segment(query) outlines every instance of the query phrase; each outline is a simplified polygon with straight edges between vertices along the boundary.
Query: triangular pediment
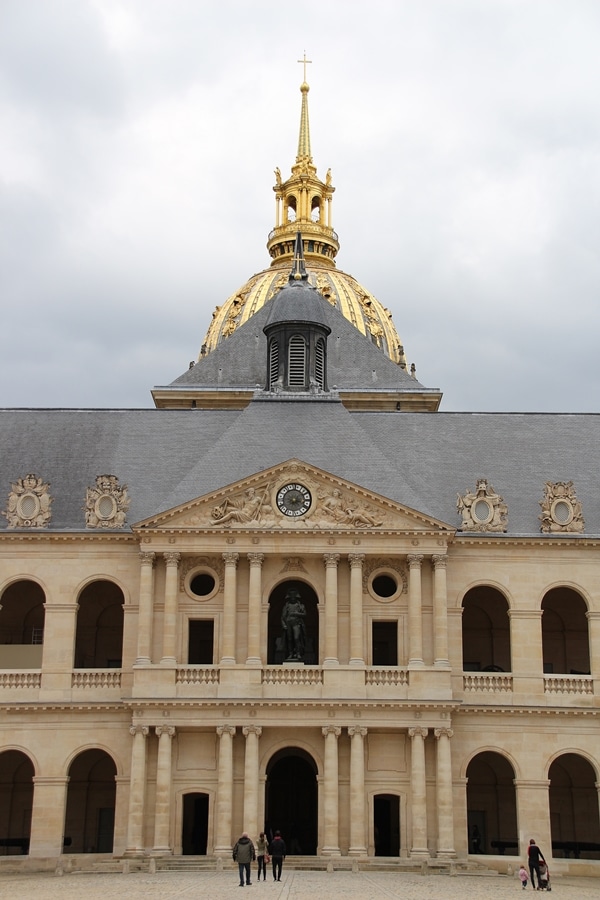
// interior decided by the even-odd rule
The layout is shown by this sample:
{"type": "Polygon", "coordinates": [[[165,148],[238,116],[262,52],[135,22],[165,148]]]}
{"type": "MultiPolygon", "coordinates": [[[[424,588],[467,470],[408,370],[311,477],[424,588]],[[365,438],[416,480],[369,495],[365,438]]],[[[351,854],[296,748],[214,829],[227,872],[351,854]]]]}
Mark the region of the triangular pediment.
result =
{"type": "Polygon", "coordinates": [[[433,532],[451,533],[455,530],[452,526],[297,459],[290,460],[137,523],[133,530],[189,530],[232,531],[298,529],[302,530],[433,532]]]}

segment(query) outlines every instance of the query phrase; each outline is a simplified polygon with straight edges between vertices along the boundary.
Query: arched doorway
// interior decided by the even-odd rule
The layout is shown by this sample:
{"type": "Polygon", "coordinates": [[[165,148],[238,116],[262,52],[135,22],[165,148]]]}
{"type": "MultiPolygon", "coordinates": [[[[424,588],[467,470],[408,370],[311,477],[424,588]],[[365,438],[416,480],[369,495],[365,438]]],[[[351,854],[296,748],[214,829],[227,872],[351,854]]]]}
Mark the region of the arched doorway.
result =
{"type": "Polygon", "coordinates": [[[281,620],[286,594],[292,591],[297,591],[306,610],[305,625],[306,638],[303,662],[310,665],[318,664],[319,637],[318,599],[316,593],[307,583],[297,580],[288,580],[278,585],[272,592],[269,599],[268,632],[268,665],[277,665],[283,663],[285,656],[282,625],[281,620]]]}
{"type": "Polygon", "coordinates": [[[400,815],[399,796],[391,794],[379,794],[374,797],[373,815],[374,819],[374,844],[375,856],[396,857],[400,855],[400,815]]]}
{"type": "Polygon", "coordinates": [[[70,765],[65,822],[65,844],[69,853],[108,853],[113,851],[114,818],[116,791],[116,766],[111,757],[104,751],[97,749],[83,751],[70,765]]]}
{"type": "Polygon", "coordinates": [[[549,771],[550,787],[549,791],[552,845],[553,855],[589,859],[600,859],[600,819],[596,784],[597,778],[592,765],[583,757],[574,753],[565,753],[553,762],[549,771]]]}
{"type": "Polygon", "coordinates": [[[209,798],[207,793],[193,792],[184,795],[183,800],[182,843],[182,855],[207,855],[208,830],[209,798]]]}
{"type": "Polygon", "coordinates": [[[41,668],[45,614],[44,610],[45,596],[44,592],[38,584],[29,580],[21,580],[9,586],[1,596],[0,605],[0,668],[41,668]]]}
{"type": "Polygon", "coordinates": [[[17,855],[28,854],[29,850],[33,796],[33,784],[34,768],[30,759],[22,751],[8,750],[0,754],[0,855],[17,855]]]}
{"type": "Polygon", "coordinates": [[[468,591],[463,600],[462,632],[463,636],[463,671],[511,671],[511,655],[508,604],[504,596],[496,588],[481,585],[468,591]]]}
{"type": "Polygon", "coordinates": [[[467,808],[469,851],[473,853],[511,855],[518,855],[518,838],[515,788],[514,784],[515,774],[511,763],[499,753],[486,751],[474,757],[469,764],[467,770],[467,808]]]}
{"type": "Polygon", "coordinates": [[[542,632],[544,672],[548,674],[590,674],[590,657],[587,612],[587,607],[583,598],[574,590],[564,587],[551,589],[545,596],[542,603],[542,632]]]}
{"type": "Polygon", "coordinates": [[[300,748],[291,747],[281,751],[273,756],[267,768],[265,803],[265,828],[269,836],[276,830],[280,830],[290,855],[315,855],[317,851],[318,833],[318,807],[317,768],[311,756],[300,748]]]}
{"type": "Polygon", "coordinates": [[[117,585],[109,581],[101,580],[89,584],[81,593],[78,599],[79,607],[77,619],[75,650],[75,668],[120,668],[122,663],[122,651],[124,612],[123,606],[124,602],[123,592],[117,585]]]}

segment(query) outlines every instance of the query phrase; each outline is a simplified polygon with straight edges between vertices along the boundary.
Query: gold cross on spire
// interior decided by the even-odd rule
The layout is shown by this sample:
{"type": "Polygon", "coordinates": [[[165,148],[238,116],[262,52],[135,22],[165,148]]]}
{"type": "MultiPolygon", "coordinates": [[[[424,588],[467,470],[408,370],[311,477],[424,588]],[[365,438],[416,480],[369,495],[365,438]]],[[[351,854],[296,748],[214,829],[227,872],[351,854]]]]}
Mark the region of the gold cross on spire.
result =
{"type": "Polygon", "coordinates": [[[299,60],[296,62],[303,64],[304,70],[303,80],[306,82],[306,65],[308,64],[312,64],[312,61],[307,59],[306,57],[306,53],[304,50],[303,59],[304,60],[299,60]]]}

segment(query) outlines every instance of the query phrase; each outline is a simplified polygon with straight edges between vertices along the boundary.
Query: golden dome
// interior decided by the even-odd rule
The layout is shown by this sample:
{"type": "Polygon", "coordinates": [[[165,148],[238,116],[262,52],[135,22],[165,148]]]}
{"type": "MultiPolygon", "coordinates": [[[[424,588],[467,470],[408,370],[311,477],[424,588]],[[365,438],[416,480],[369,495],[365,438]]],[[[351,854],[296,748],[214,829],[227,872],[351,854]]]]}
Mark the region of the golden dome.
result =
{"type": "Polygon", "coordinates": [[[332,185],[331,170],[326,171],[325,182],[318,178],[311,154],[308,112],[308,85],[305,80],[301,85],[302,103],[299,138],[296,161],[291,170],[291,177],[283,183],[279,169],[275,169],[276,223],[268,238],[267,247],[273,261],[270,267],[254,275],[221,306],[216,308],[200,352],[199,359],[213,350],[251,317],[287,283],[293,259],[296,235],[300,231],[309,282],[362,333],[373,341],[387,357],[406,369],[404,350],[389,311],[351,276],[337,269],[335,260],[339,247],[338,237],[331,224],[332,197],[335,189],[332,185]]]}

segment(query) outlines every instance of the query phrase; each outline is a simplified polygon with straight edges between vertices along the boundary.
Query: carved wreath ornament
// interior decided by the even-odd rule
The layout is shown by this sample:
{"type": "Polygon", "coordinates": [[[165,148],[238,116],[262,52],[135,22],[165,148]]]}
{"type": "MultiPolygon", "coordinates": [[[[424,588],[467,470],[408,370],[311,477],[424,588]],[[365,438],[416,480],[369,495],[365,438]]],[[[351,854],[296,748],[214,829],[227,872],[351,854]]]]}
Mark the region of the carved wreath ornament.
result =
{"type": "Polygon", "coordinates": [[[126,521],[126,514],[130,504],[130,500],[126,485],[121,486],[117,477],[113,475],[98,475],[94,487],[88,487],[86,491],[85,512],[87,528],[120,528],[124,526],[126,521]]]}
{"type": "Polygon", "coordinates": [[[508,509],[503,499],[488,482],[486,478],[481,478],[477,480],[475,491],[457,495],[457,511],[462,517],[461,530],[467,532],[507,532],[508,509]]]}
{"type": "Polygon", "coordinates": [[[43,528],[47,526],[51,518],[51,510],[52,498],[49,493],[50,485],[34,474],[29,474],[11,484],[12,489],[8,497],[6,510],[1,513],[8,519],[8,528],[43,528]]]}

